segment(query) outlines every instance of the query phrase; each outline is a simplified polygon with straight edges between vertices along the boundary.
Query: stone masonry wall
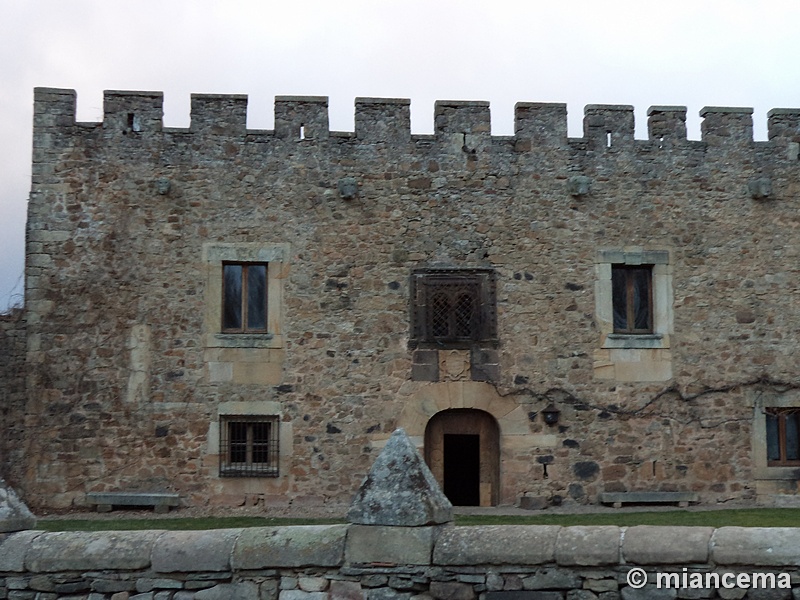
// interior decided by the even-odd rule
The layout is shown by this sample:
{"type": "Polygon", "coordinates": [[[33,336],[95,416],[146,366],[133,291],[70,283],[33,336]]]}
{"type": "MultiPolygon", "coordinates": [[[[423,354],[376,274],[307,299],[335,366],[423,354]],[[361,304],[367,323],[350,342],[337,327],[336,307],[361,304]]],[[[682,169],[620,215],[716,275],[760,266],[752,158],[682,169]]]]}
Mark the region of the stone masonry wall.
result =
{"type": "Polygon", "coordinates": [[[441,527],[375,527],[355,525],[332,525],[196,531],[71,532],[53,533],[30,530],[0,537],[0,598],[50,600],[522,600],[648,600],[683,598],[717,598],[788,599],[800,597],[800,529],[786,528],[597,527],[515,526],[441,527]],[[628,584],[628,571],[639,566],[650,578],[640,590],[628,584]],[[678,574],[675,583],[657,589],[657,572],[678,574]],[[731,584],[740,573],[745,574],[750,588],[735,589],[731,584]],[[718,573],[720,585],[706,588],[706,573],[718,573]],[[769,590],[770,579],[754,579],[752,574],[776,574],[769,590]],[[681,587],[685,573],[689,585],[681,587]]]}
{"type": "Polygon", "coordinates": [[[9,477],[11,464],[21,464],[24,445],[25,382],[26,331],[23,310],[13,309],[7,313],[0,316],[0,478],[9,477]]]}
{"type": "Polygon", "coordinates": [[[512,504],[526,493],[558,502],[595,502],[600,491],[679,490],[698,492],[705,502],[796,494],[796,475],[767,469],[763,448],[763,405],[799,405],[796,352],[800,339],[798,211],[800,112],[784,109],[770,112],[768,142],[752,141],[752,110],[704,108],[702,141],[686,140],[685,107],[652,107],[647,140],[635,140],[632,107],[591,105],[586,109],[584,138],[567,138],[565,105],[521,103],[515,109],[515,136],[491,136],[487,102],[437,102],[434,135],[411,135],[408,100],[357,99],[354,132],[329,132],[325,97],[277,97],[274,131],[246,129],[246,97],[194,95],[189,129],[163,128],[160,92],[107,92],[103,123],[75,123],[75,92],[41,88],[35,95],[33,178],[27,229],[25,456],[12,456],[7,475],[32,507],[83,505],[87,491],[166,490],[179,492],[187,504],[256,504],[286,508],[344,506],[392,429],[402,425],[422,448],[427,420],[442,409],[463,408],[487,411],[499,426],[498,504],[512,504]],[[462,351],[416,354],[409,345],[410,273],[426,266],[495,269],[499,345],[474,355],[462,351]],[[221,261],[260,255],[270,262],[271,334],[248,349],[218,334],[221,261]],[[658,334],[647,348],[628,348],[608,334],[607,275],[615,256],[626,262],[656,256],[658,334]],[[219,419],[227,413],[276,415],[281,425],[280,476],[273,478],[219,478],[219,419]],[[552,402],[561,412],[558,426],[545,425],[540,412],[552,402]]]}

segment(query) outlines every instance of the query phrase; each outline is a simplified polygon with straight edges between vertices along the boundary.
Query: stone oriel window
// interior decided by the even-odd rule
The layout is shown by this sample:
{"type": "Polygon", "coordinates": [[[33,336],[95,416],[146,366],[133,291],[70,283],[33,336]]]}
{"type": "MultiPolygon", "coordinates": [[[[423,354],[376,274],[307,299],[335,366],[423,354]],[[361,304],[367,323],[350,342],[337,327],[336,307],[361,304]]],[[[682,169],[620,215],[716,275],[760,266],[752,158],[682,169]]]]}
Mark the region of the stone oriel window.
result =
{"type": "Polygon", "coordinates": [[[767,466],[800,466],[800,408],[765,408],[766,434],[767,466]]]}
{"type": "Polygon", "coordinates": [[[259,416],[233,415],[220,417],[220,454],[219,473],[221,477],[279,477],[279,427],[277,416],[259,416]]]}
{"type": "Polygon", "coordinates": [[[264,263],[223,263],[222,332],[227,333],[267,333],[267,279],[268,265],[264,263]]]}
{"type": "Polygon", "coordinates": [[[653,334],[653,304],[652,265],[612,265],[611,273],[612,277],[612,298],[614,333],[623,334],[653,334]]]}
{"type": "Polygon", "coordinates": [[[495,345],[497,341],[495,275],[492,269],[420,269],[413,272],[411,278],[411,336],[410,345],[414,348],[469,348],[475,346],[495,345]]]}

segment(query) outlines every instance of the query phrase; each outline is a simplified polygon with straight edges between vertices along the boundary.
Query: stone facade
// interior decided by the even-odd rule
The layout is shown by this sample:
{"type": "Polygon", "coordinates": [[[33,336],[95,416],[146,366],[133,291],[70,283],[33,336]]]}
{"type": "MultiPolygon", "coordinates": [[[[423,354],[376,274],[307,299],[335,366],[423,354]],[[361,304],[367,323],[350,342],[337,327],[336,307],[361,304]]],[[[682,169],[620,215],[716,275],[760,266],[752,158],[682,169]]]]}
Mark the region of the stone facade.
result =
{"type": "Polygon", "coordinates": [[[403,427],[419,449],[442,448],[425,455],[438,477],[447,479],[452,457],[480,436],[477,504],[512,504],[532,495],[550,502],[595,502],[602,491],[694,491],[704,502],[757,499],[788,503],[797,492],[796,466],[767,460],[769,436],[765,409],[800,407],[796,358],[800,332],[798,215],[800,110],[776,109],[769,114],[769,142],[754,142],[750,109],[705,108],[701,141],[687,141],[684,107],[651,107],[647,140],[636,140],[630,106],[591,105],[586,108],[583,138],[567,138],[566,105],[519,103],[515,115],[515,136],[491,136],[487,102],[436,102],[434,135],[411,135],[408,100],[357,99],[354,132],[330,132],[325,97],[277,97],[274,131],[246,129],[246,96],[194,95],[189,129],[163,128],[160,92],[106,92],[103,123],[76,123],[74,91],[37,88],[35,95],[33,177],[27,229],[25,389],[13,378],[3,385],[26,398],[25,410],[4,426],[24,433],[24,454],[8,454],[7,477],[32,507],[83,505],[88,491],[178,491],[185,502],[340,510],[345,506],[393,429],[403,427]],[[480,307],[480,321],[470,342],[436,344],[426,337],[418,300],[441,277],[456,279],[480,307]],[[223,266],[266,265],[264,328],[255,333],[230,333],[222,326],[223,266]],[[650,280],[650,322],[645,331],[621,334],[614,318],[614,276],[643,265],[650,280]],[[229,461],[248,462],[251,440],[263,438],[271,443],[270,459],[252,459],[266,476],[238,476],[229,461]],[[487,425],[473,431],[463,417],[486,413],[492,424],[493,447],[486,449],[487,425]],[[544,422],[544,409],[559,411],[555,425],[544,422]],[[425,428],[439,414],[438,434],[425,428]]]}

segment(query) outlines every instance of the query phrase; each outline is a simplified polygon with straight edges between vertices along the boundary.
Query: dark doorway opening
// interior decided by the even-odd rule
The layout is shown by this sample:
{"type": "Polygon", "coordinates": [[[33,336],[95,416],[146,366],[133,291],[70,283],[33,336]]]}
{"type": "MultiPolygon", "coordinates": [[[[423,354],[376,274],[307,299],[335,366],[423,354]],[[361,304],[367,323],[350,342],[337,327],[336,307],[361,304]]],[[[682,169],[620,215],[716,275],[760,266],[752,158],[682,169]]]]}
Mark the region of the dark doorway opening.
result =
{"type": "Polygon", "coordinates": [[[454,506],[480,506],[480,436],[476,434],[443,434],[443,461],[444,479],[443,492],[454,506]]]}

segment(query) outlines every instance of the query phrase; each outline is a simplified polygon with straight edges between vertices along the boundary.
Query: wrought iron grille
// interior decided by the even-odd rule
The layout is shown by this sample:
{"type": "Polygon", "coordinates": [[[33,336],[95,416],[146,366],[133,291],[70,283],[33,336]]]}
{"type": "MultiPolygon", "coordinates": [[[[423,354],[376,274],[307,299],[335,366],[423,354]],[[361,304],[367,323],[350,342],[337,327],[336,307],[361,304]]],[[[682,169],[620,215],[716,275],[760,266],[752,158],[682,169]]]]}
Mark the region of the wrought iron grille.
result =
{"type": "Polygon", "coordinates": [[[451,346],[467,346],[476,342],[496,342],[496,302],[494,272],[488,269],[460,270],[417,270],[412,275],[412,345],[451,346]]]}
{"type": "Polygon", "coordinates": [[[236,415],[221,417],[220,428],[220,477],[277,477],[279,473],[279,425],[277,417],[251,416],[236,415]]]}

